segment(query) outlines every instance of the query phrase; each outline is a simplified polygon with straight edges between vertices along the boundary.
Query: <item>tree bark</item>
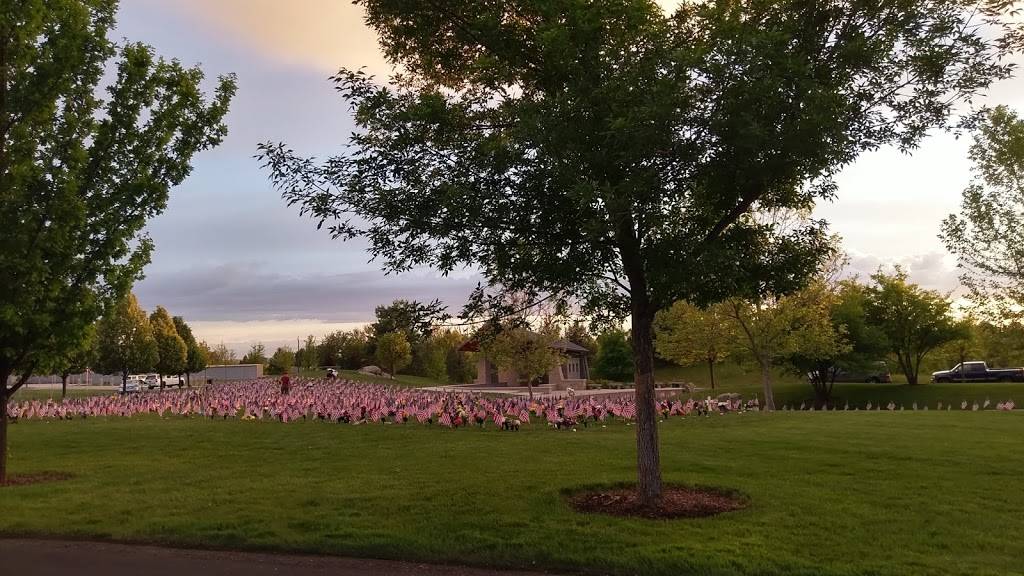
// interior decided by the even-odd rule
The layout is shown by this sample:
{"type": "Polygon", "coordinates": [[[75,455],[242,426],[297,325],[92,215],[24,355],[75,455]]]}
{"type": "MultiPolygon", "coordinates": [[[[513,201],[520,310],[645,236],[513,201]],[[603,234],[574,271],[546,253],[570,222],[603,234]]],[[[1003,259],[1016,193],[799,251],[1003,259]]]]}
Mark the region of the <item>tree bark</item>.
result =
{"type": "Polygon", "coordinates": [[[708,358],[708,363],[710,379],[711,389],[714,390],[716,386],[715,379],[714,361],[712,358],[708,358]]]}
{"type": "Polygon", "coordinates": [[[0,370],[0,485],[7,481],[8,444],[8,402],[13,391],[7,386],[14,369],[5,367],[0,370]]]}
{"type": "Polygon", "coordinates": [[[769,364],[765,361],[760,361],[762,376],[762,381],[763,393],[765,397],[764,406],[764,410],[774,411],[775,407],[772,382],[772,377],[769,364]]]}
{"type": "Polygon", "coordinates": [[[662,494],[662,482],[656,412],[653,361],[654,356],[652,331],[653,313],[642,306],[634,305],[632,317],[632,336],[635,367],[636,432],[637,446],[638,482],[638,493],[641,503],[645,506],[654,506],[660,501],[662,494]]]}
{"type": "Polygon", "coordinates": [[[8,398],[8,392],[7,383],[10,375],[10,372],[0,373],[0,485],[7,481],[7,448],[8,440],[7,436],[8,422],[8,412],[7,408],[8,398]]]}
{"type": "Polygon", "coordinates": [[[66,396],[67,392],[67,386],[68,374],[64,373],[65,374],[61,374],[62,382],[62,392],[61,396],[63,400],[66,396]]]}

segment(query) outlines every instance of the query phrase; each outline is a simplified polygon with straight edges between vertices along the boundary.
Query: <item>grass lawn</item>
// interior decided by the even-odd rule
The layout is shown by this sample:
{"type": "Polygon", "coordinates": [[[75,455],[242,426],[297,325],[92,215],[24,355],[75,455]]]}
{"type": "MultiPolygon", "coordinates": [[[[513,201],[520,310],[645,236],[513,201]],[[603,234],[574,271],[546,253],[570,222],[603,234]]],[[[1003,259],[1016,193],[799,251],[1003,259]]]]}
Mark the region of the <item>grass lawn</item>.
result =
{"type": "Polygon", "coordinates": [[[578,515],[564,504],[560,491],[590,484],[622,482],[633,479],[634,428],[620,424],[563,433],[537,426],[517,433],[395,425],[351,425],[142,418],[63,422],[25,421],[11,426],[11,465],[14,472],[54,470],[75,473],[70,481],[0,489],[0,533],[143,540],[178,545],[282,550],[600,573],[644,574],[855,575],[1024,574],[1024,458],[1020,458],[1024,413],[927,412],[745,414],[669,420],[660,426],[666,480],[736,488],[751,497],[751,508],[708,519],[652,521],[578,515]]]}
{"type": "MultiPolygon", "coordinates": [[[[396,379],[389,379],[361,373],[355,370],[338,370],[339,377],[353,381],[407,387],[429,387],[445,385],[426,377],[402,374],[397,375],[396,379]]],[[[318,368],[311,370],[304,370],[300,371],[300,376],[311,378],[324,378],[327,370],[318,368]]]]}
{"type": "MultiPolygon", "coordinates": [[[[873,405],[886,404],[891,401],[910,409],[914,401],[922,406],[926,404],[933,410],[940,401],[944,404],[954,403],[957,408],[962,401],[983,403],[987,398],[993,403],[1012,399],[1018,403],[1024,402],[1024,383],[960,383],[907,385],[904,381],[887,384],[836,383],[832,396],[842,406],[846,401],[852,406],[864,407],[870,401],[873,405]]],[[[690,367],[666,366],[658,369],[656,379],[660,382],[676,381],[693,383],[703,388],[693,395],[700,397],[726,392],[737,392],[748,398],[761,395],[760,374],[742,366],[727,363],[716,367],[716,390],[711,392],[706,367],[690,367]]],[[[796,408],[803,402],[813,400],[813,391],[809,384],[786,372],[779,371],[775,373],[774,388],[776,405],[781,408],[784,404],[796,408]]]]}

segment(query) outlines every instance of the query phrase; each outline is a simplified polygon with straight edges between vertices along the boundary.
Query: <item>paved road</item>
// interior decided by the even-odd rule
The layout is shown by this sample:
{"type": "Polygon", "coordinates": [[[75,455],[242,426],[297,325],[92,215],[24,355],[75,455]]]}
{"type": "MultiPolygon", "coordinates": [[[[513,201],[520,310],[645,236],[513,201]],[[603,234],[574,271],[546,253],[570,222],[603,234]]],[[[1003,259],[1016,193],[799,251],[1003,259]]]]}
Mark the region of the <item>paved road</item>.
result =
{"type": "Polygon", "coordinates": [[[407,576],[539,576],[539,573],[500,571],[453,566],[431,565],[392,561],[346,558],[176,549],[139,545],[70,541],[17,539],[0,539],[0,565],[2,574],[35,575],[61,574],[79,576],[197,576],[201,575],[224,576],[347,576],[380,575],[407,576]]]}

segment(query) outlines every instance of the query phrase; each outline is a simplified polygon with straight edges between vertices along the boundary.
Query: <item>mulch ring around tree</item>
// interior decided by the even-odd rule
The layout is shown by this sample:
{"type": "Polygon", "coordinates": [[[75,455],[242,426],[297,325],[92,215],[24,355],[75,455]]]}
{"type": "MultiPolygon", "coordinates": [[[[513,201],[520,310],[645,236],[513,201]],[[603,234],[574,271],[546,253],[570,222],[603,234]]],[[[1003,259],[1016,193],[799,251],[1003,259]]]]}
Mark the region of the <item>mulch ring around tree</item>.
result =
{"type": "Polygon", "coordinates": [[[69,473],[52,471],[42,471],[40,472],[18,474],[9,474],[5,482],[0,482],[0,487],[12,487],[29,485],[43,483],[63,481],[73,478],[73,475],[69,473]]]}
{"type": "Polygon", "coordinates": [[[635,485],[614,485],[616,486],[590,487],[565,493],[568,502],[577,512],[606,514],[618,516],[654,519],[697,518],[706,517],[746,508],[749,504],[749,498],[735,491],[712,487],[676,485],[664,485],[662,500],[658,505],[650,507],[640,504],[635,485]]]}

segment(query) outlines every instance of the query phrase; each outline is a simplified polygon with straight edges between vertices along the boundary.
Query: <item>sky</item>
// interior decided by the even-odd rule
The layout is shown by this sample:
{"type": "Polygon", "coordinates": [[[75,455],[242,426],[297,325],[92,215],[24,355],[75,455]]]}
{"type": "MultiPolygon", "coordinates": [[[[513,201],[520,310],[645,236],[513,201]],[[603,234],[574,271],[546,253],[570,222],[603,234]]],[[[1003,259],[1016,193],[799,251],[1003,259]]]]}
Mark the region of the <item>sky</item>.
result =
{"type": "MultiPolygon", "coordinates": [[[[281,141],[302,154],[323,157],[338,153],[354,127],[344,103],[327,78],[341,67],[366,67],[371,74],[387,75],[389,68],[378,50],[374,34],[363,25],[361,9],[341,0],[122,0],[116,37],[153,44],[159,54],[202,66],[209,78],[232,71],[238,75],[239,89],[227,119],[229,134],[220,147],[197,155],[192,175],[172,192],[167,210],[146,228],[157,246],[145,278],[134,287],[141,304],[149,310],[160,304],[188,320],[199,338],[243,352],[257,340],[269,346],[294,345],[297,338],[365,324],[373,319],[374,306],[400,298],[427,300],[439,298],[457,311],[478,279],[468,272],[445,278],[429,270],[388,277],[369,258],[363,243],[334,241],[282,201],[253,157],[259,142],[281,141]]],[[[970,180],[969,140],[934,134],[910,157],[889,148],[866,154],[840,174],[837,200],[818,206],[814,216],[826,219],[851,258],[851,271],[866,276],[882,266],[902,265],[924,287],[953,292],[958,286],[955,264],[937,237],[942,218],[958,209],[961,192],[970,180]]],[[[996,86],[986,102],[1024,108],[1024,79],[1012,79],[996,86]]]]}

